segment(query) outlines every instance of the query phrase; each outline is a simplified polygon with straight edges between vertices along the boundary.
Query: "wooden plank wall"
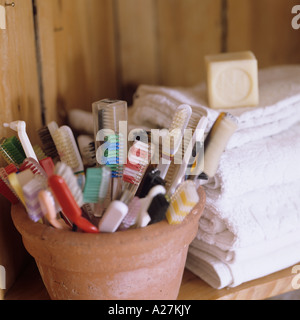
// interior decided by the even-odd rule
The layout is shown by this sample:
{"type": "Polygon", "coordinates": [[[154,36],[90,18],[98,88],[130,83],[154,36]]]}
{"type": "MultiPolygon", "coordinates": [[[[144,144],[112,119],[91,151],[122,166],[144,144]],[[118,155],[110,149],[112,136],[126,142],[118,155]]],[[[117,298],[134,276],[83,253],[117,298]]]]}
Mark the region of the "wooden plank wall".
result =
{"type": "Polygon", "coordinates": [[[299,30],[294,30],[291,26],[291,21],[293,16],[291,13],[292,7],[300,3],[298,0],[228,0],[227,10],[228,18],[227,51],[251,50],[255,53],[259,63],[260,68],[276,65],[285,64],[295,64],[300,62],[300,34],[299,30]]]}
{"type": "Polygon", "coordinates": [[[37,20],[43,83],[44,110],[46,121],[58,120],[57,115],[63,118],[67,110],[78,108],[90,110],[92,102],[103,98],[117,95],[117,83],[115,65],[115,44],[113,10],[113,1],[109,0],[36,0],[37,20]]]}
{"type": "Polygon", "coordinates": [[[251,50],[256,54],[261,68],[276,64],[293,63],[300,63],[300,42],[299,31],[293,30],[291,26],[291,8],[300,1],[293,0],[154,0],[119,0],[116,4],[118,8],[119,52],[121,53],[122,87],[134,88],[141,83],[155,84],[171,86],[191,86],[205,79],[203,58],[206,54],[230,51],[251,50]]]}
{"type": "Polygon", "coordinates": [[[299,48],[300,50],[299,32],[291,28],[291,9],[298,0],[81,0],[37,0],[42,59],[46,113],[46,119],[50,120],[56,117],[58,111],[64,111],[74,108],[90,110],[92,101],[106,97],[121,98],[131,102],[132,95],[140,83],[173,86],[191,86],[203,80],[205,76],[203,58],[205,54],[227,51],[252,50],[258,58],[260,68],[276,64],[300,62],[299,48]]]}
{"type": "MultiPolygon", "coordinates": [[[[134,92],[139,84],[150,84],[172,86],[191,86],[205,79],[203,58],[206,54],[227,51],[252,50],[256,54],[260,68],[276,64],[300,63],[300,30],[292,30],[291,23],[292,17],[291,10],[294,5],[299,4],[299,0],[14,0],[16,7],[7,7],[8,30],[0,30],[0,117],[3,122],[19,119],[28,121],[30,138],[37,143],[36,130],[44,122],[55,120],[63,122],[68,110],[76,108],[90,111],[92,102],[107,97],[125,99],[130,103],[134,92]]],[[[0,264],[12,264],[12,254],[16,245],[10,239],[16,235],[8,227],[9,205],[2,199],[0,219],[0,264]]],[[[0,136],[10,134],[0,124],[0,136]]],[[[11,268],[9,279],[14,279],[15,270],[11,268]]],[[[4,4],[6,0],[0,0],[0,4],[4,4]]]]}
{"type": "MultiPolygon", "coordinates": [[[[4,129],[1,123],[17,120],[25,120],[27,123],[27,130],[34,143],[38,141],[36,137],[35,129],[41,126],[40,101],[37,66],[33,15],[32,12],[31,0],[15,0],[16,7],[7,7],[7,30],[0,30],[0,137],[8,137],[16,134],[9,129],[4,129]]],[[[10,206],[7,201],[0,197],[0,265],[4,266],[6,270],[6,287],[9,288],[16,278],[26,259],[25,251],[22,246],[20,237],[14,228],[10,216],[10,206]]],[[[0,166],[6,166],[1,158],[0,166]]],[[[4,291],[0,289],[0,301],[4,291]]],[[[0,0],[0,4],[4,6],[5,0],[0,0]]]]}

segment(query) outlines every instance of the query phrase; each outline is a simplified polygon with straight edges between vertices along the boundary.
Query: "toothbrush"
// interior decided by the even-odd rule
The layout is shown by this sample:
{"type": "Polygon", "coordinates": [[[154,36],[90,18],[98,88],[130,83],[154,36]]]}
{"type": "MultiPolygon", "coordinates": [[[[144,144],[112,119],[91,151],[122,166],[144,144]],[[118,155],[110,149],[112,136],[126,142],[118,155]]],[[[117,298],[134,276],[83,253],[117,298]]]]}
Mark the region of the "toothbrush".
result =
{"type": "Polygon", "coordinates": [[[93,207],[92,209],[92,204],[86,203],[82,206],[82,215],[93,224],[97,226],[99,223],[99,218],[95,216],[94,211],[93,207]]]}
{"type": "Polygon", "coordinates": [[[70,127],[66,126],[62,126],[54,132],[53,137],[54,142],[59,154],[61,162],[66,163],[71,168],[78,178],[79,184],[80,182],[82,189],[84,186],[84,168],[82,160],[75,140],[74,135],[70,127]]]}
{"type": "Polygon", "coordinates": [[[148,144],[139,141],[135,141],[133,145],[129,150],[128,159],[131,159],[127,163],[124,168],[123,174],[124,190],[119,200],[112,201],[103,216],[99,223],[99,228],[100,232],[115,232],[119,227],[123,220],[126,216],[128,212],[128,205],[134,197],[137,190],[143,177],[148,165],[148,144]]]}
{"type": "Polygon", "coordinates": [[[25,184],[31,181],[34,177],[34,175],[31,170],[28,169],[18,174],[14,173],[9,174],[8,177],[9,182],[11,186],[14,190],[25,207],[26,207],[25,197],[24,196],[23,191],[22,189],[25,184]]]}
{"type": "Polygon", "coordinates": [[[27,211],[28,214],[30,219],[35,222],[38,222],[44,215],[38,199],[38,195],[40,191],[44,190],[47,187],[46,178],[43,177],[37,174],[34,178],[27,183],[22,188],[26,205],[27,211]]]}
{"type": "Polygon", "coordinates": [[[83,162],[83,164],[89,167],[95,167],[97,163],[96,160],[95,142],[94,141],[90,136],[84,135],[80,135],[77,139],[79,150],[81,154],[83,162]]]}
{"type": "Polygon", "coordinates": [[[61,207],[64,214],[68,219],[84,232],[89,233],[99,233],[98,229],[86,219],[82,217],[82,212],[80,208],[74,198],[73,195],[64,179],[57,175],[52,175],[48,180],[48,184],[51,189],[54,196],[57,201],[61,207]]]}
{"type": "Polygon", "coordinates": [[[186,129],[192,114],[192,108],[188,105],[185,104],[178,107],[174,116],[168,133],[163,139],[163,151],[162,149],[163,154],[161,159],[161,163],[157,167],[161,174],[160,175],[163,180],[166,176],[172,160],[168,160],[170,163],[163,163],[163,159],[166,158],[166,159],[173,158],[177,152],[181,144],[185,129],[186,129]],[[171,142],[172,136],[174,140],[172,147],[171,142]]]}
{"type": "Polygon", "coordinates": [[[194,182],[190,180],[187,180],[180,185],[172,196],[170,200],[170,205],[167,211],[166,216],[168,223],[172,225],[180,224],[191,211],[199,201],[199,196],[195,186],[194,182]]]}
{"type": "Polygon", "coordinates": [[[109,169],[105,167],[101,167],[103,168],[88,168],[86,172],[86,182],[83,194],[84,198],[84,203],[98,203],[99,201],[103,201],[105,198],[107,193],[111,175],[111,173],[109,169]]]}
{"type": "Polygon", "coordinates": [[[19,170],[20,172],[24,171],[28,169],[30,169],[34,175],[38,174],[44,177],[45,179],[47,176],[47,175],[45,171],[39,163],[32,158],[29,158],[25,159],[19,170]]]}
{"type": "Polygon", "coordinates": [[[87,169],[86,174],[86,180],[85,187],[83,193],[83,202],[86,203],[97,203],[99,200],[99,191],[101,183],[102,175],[102,168],[93,168],[93,170],[91,169],[87,169]]]}
{"type": "Polygon", "coordinates": [[[114,233],[119,227],[128,212],[128,206],[124,203],[120,201],[116,200],[112,202],[111,203],[101,219],[98,227],[100,232],[109,233],[114,233]]]}
{"type": "Polygon", "coordinates": [[[216,173],[221,156],[226,147],[227,144],[232,136],[238,128],[238,121],[234,116],[227,112],[222,112],[217,119],[205,140],[204,145],[204,149],[205,151],[203,160],[204,162],[204,173],[209,177],[213,177],[216,173]]]}
{"type": "Polygon", "coordinates": [[[99,194],[98,194],[100,202],[103,202],[106,198],[108,192],[109,184],[110,186],[111,175],[111,171],[107,168],[103,167],[105,168],[102,168],[102,177],[101,184],[99,190],[99,194]]]}
{"type": "Polygon", "coordinates": [[[150,223],[151,219],[150,215],[148,214],[148,210],[150,206],[153,199],[159,194],[163,194],[163,196],[166,192],[166,190],[163,186],[159,185],[151,189],[146,198],[142,199],[142,205],[140,211],[138,215],[137,224],[136,222],[137,228],[145,227],[150,223]]]}
{"type": "Polygon", "coordinates": [[[148,144],[139,141],[135,141],[132,147],[130,148],[128,157],[132,162],[128,161],[124,169],[123,174],[124,190],[119,200],[112,201],[101,219],[99,224],[99,228],[100,232],[115,232],[119,227],[128,212],[128,205],[134,197],[142,179],[148,165],[148,144]]]}
{"type": "Polygon", "coordinates": [[[101,161],[101,154],[98,158],[98,154],[103,150],[103,145],[108,145],[109,142],[110,144],[107,151],[112,155],[112,159],[107,161],[112,171],[112,182],[110,187],[111,201],[119,198],[122,188],[122,181],[123,163],[125,162],[123,150],[127,150],[127,142],[124,138],[127,134],[127,129],[122,133],[121,123],[125,121],[127,125],[128,117],[127,102],[118,100],[105,99],[94,103],[92,106],[93,112],[96,157],[98,164],[103,165],[101,161]],[[104,138],[106,135],[106,142],[104,138]]]}
{"type": "Polygon", "coordinates": [[[133,145],[130,149],[128,155],[128,160],[123,172],[123,183],[124,181],[123,190],[124,190],[120,200],[127,204],[133,199],[137,191],[145,173],[149,163],[149,154],[148,150],[149,146],[141,141],[135,141],[133,145]]]}
{"type": "Polygon", "coordinates": [[[4,168],[0,168],[0,193],[13,204],[17,204],[19,201],[19,199],[17,195],[13,189],[12,189],[8,180],[8,175],[12,173],[16,173],[18,171],[16,167],[12,164],[4,168]]]}
{"type": "Polygon", "coordinates": [[[40,146],[38,145],[34,145],[33,148],[37,158],[39,161],[48,157],[46,155],[40,146]]]}
{"type": "Polygon", "coordinates": [[[21,143],[17,137],[14,136],[7,139],[8,138],[2,138],[0,141],[0,151],[5,161],[9,164],[13,164],[17,166],[18,167],[22,164],[26,157],[22,146],[21,143]]]}
{"type": "Polygon", "coordinates": [[[83,194],[76,177],[72,170],[66,163],[62,162],[58,162],[55,167],[55,169],[54,174],[62,177],[68,186],[75,200],[79,207],[82,207],[84,202],[83,199],[83,194]]]}
{"type": "Polygon", "coordinates": [[[121,231],[126,230],[134,225],[137,228],[145,227],[151,222],[151,218],[148,213],[148,209],[150,206],[153,199],[158,195],[163,195],[167,192],[163,186],[158,185],[151,189],[149,193],[146,198],[142,199],[135,197],[131,200],[128,206],[122,202],[118,201],[114,201],[104,215],[99,225],[100,231],[105,232],[114,232],[118,229],[121,231]]]}
{"type": "Polygon", "coordinates": [[[238,127],[238,122],[236,118],[229,113],[221,112],[217,119],[213,125],[205,139],[204,144],[204,155],[197,156],[193,164],[189,164],[189,173],[187,178],[196,182],[196,179],[198,179],[197,184],[201,185],[206,184],[209,178],[214,176],[217,170],[219,162],[223,152],[225,149],[228,142],[237,129],[238,127]]]}
{"type": "Polygon", "coordinates": [[[183,162],[174,178],[168,191],[167,194],[170,197],[175,191],[178,185],[180,185],[186,174],[187,169],[195,146],[196,146],[196,143],[201,141],[202,140],[204,136],[205,130],[208,124],[208,118],[206,117],[202,117],[199,122],[198,124],[191,140],[189,143],[187,150],[183,158],[183,162]]]}
{"type": "Polygon", "coordinates": [[[49,177],[54,174],[55,166],[53,161],[52,158],[49,157],[44,159],[39,162],[42,168],[43,168],[47,175],[49,177]]]}
{"type": "Polygon", "coordinates": [[[166,213],[170,205],[166,195],[164,194],[157,194],[153,199],[148,209],[148,213],[151,219],[150,223],[148,224],[154,224],[166,219],[166,213]]]}
{"type": "Polygon", "coordinates": [[[50,191],[46,190],[41,190],[38,194],[38,200],[42,211],[45,218],[54,228],[63,230],[66,229],[70,229],[70,227],[62,220],[64,219],[57,219],[57,212],[55,206],[55,201],[50,191]]]}
{"type": "Polygon", "coordinates": [[[122,191],[122,182],[123,166],[122,162],[123,152],[123,139],[121,135],[111,134],[105,137],[105,143],[100,146],[98,150],[97,159],[100,159],[99,154],[101,153],[103,154],[101,158],[100,163],[104,166],[108,167],[111,171],[111,175],[112,179],[110,194],[111,200],[117,199],[120,195],[122,191]]]}
{"type": "Polygon", "coordinates": [[[157,185],[160,185],[165,186],[166,184],[165,180],[164,180],[160,177],[160,173],[157,169],[153,169],[148,172],[143,180],[141,187],[138,191],[137,195],[141,198],[142,198],[146,197],[148,193],[151,189],[157,185]]]}
{"type": "Polygon", "coordinates": [[[59,157],[58,152],[56,146],[54,142],[53,136],[56,131],[59,128],[56,122],[53,121],[46,126],[45,126],[38,130],[38,134],[42,143],[43,149],[44,149],[47,156],[53,158],[54,162],[59,161],[59,157]]]}
{"type": "Polygon", "coordinates": [[[17,132],[23,148],[27,158],[32,158],[38,161],[38,160],[26,132],[26,125],[25,121],[13,121],[15,122],[8,123],[4,123],[3,125],[4,127],[8,127],[17,132]]]}
{"type": "Polygon", "coordinates": [[[122,221],[118,229],[118,230],[122,231],[126,230],[135,225],[138,217],[139,211],[140,213],[142,202],[141,204],[141,199],[137,197],[134,197],[128,206],[128,212],[127,214],[122,221]]]}

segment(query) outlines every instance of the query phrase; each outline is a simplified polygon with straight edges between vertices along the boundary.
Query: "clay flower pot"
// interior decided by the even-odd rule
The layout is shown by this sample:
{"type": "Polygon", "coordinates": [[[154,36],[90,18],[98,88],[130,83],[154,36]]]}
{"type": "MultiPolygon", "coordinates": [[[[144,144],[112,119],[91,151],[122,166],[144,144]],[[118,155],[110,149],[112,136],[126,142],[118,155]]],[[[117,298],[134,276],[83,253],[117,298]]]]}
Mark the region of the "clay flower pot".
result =
{"type": "Polygon", "coordinates": [[[196,235],[198,228],[198,222],[205,206],[205,191],[199,188],[200,202],[188,216],[181,225],[171,226],[165,221],[140,229],[131,230],[109,234],[87,234],[58,230],[48,226],[32,222],[21,205],[13,206],[12,211],[12,216],[15,226],[21,234],[26,249],[35,259],[42,278],[52,300],[64,300],[68,299],[75,300],[148,300],[165,299],[172,300],[177,298],[181,283],[186,260],[188,247],[196,235]]]}

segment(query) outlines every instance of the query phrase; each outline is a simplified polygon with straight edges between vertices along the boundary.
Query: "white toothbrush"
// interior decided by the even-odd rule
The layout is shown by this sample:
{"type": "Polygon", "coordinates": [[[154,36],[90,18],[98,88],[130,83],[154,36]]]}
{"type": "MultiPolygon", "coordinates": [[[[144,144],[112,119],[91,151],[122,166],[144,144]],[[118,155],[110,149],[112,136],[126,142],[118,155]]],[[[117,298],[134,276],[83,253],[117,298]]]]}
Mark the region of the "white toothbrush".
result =
{"type": "Polygon", "coordinates": [[[180,184],[185,176],[188,165],[193,152],[193,149],[196,143],[201,141],[204,136],[204,133],[206,128],[208,124],[208,120],[207,117],[202,117],[199,122],[197,126],[191,141],[190,142],[187,150],[186,153],[183,158],[183,162],[179,170],[179,171],[175,177],[167,194],[170,196],[174,193],[176,189],[180,184]]]}
{"type": "MultiPolygon", "coordinates": [[[[192,114],[192,109],[189,105],[183,104],[178,107],[174,116],[168,133],[163,140],[163,145],[167,149],[162,151],[163,153],[168,159],[175,156],[181,144],[183,136],[188,124],[192,114]],[[173,135],[174,141],[173,147],[170,142],[173,135]]],[[[166,164],[163,161],[163,156],[161,159],[161,163],[157,166],[157,170],[160,171],[160,177],[164,180],[166,176],[171,164],[171,160],[168,160],[166,164]]]]}
{"type": "Polygon", "coordinates": [[[25,121],[13,121],[15,122],[8,123],[4,123],[3,126],[8,128],[8,127],[17,132],[23,148],[27,158],[32,158],[37,161],[39,161],[38,160],[35,153],[30,141],[26,132],[26,125],[25,121]]]}

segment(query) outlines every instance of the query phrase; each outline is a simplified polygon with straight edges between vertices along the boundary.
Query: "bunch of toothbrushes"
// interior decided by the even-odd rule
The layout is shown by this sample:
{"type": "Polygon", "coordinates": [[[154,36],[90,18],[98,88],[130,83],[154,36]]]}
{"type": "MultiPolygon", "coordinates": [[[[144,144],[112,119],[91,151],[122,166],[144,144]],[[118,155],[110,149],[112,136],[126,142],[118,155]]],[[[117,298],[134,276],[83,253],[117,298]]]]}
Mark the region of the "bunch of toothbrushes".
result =
{"type": "Polygon", "coordinates": [[[56,123],[52,122],[38,131],[42,146],[32,146],[26,132],[26,125],[24,121],[18,121],[3,125],[17,132],[17,136],[0,139],[0,153],[7,163],[6,167],[0,169],[0,193],[14,204],[20,202],[24,205],[31,220],[50,225],[55,228],[91,233],[123,231],[128,229],[144,227],[165,220],[170,224],[180,224],[199,201],[197,189],[200,179],[207,179],[216,165],[210,161],[210,166],[204,166],[206,160],[203,151],[203,145],[210,153],[220,149],[220,143],[215,143],[220,128],[225,125],[228,130],[228,140],[236,128],[236,123],[229,114],[222,114],[217,121],[204,142],[204,133],[208,123],[207,118],[193,115],[191,107],[187,105],[179,106],[173,118],[172,125],[160,141],[139,129],[128,134],[126,125],[127,121],[127,102],[114,100],[103,100],[93,104],[95,136],[80,136],[76,139],[70,127],[66,126],[59,127],[56,123]],[[185,152],[180,163],[176,161],[183,148],[185,152]],[[155,157],[159,159],[157,164],[152,163],[155,157]],[[186,135],[187,130],[190,134],[186,135]]]}

